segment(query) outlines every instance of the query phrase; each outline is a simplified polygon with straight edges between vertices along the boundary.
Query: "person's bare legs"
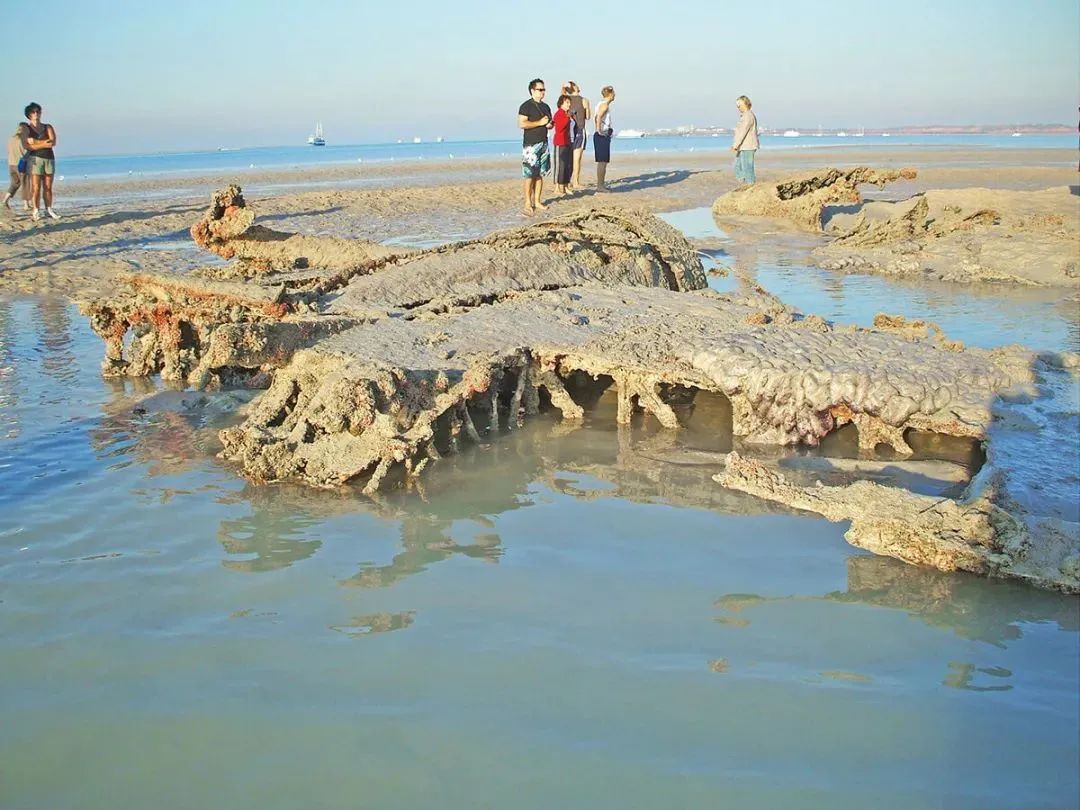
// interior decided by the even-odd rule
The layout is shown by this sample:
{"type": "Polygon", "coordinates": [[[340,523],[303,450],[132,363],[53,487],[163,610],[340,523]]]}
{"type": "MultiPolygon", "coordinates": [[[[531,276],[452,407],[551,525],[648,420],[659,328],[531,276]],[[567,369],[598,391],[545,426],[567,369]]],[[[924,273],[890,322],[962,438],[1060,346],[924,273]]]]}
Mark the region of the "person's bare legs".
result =
{"type": "Polygon", "coordinates": [[[533,198],[533,204],[536,210],[546,210],[547,206],[542,203],[541,201],[543,186],[543,176],[534,180],[535,184],[533,198]]]}
{"type": "Polygon", "coordinates": [[[31,174],[32,188],[31,201],[32,211],[36,219],[40,205],[42,193],[42,175],[36,174],[31,174]]]}
{"type": "Polygon", "coordinates": [[[533,199],[534,195],[533,186],[536,181],[532,178],[526,178],[524,182],[525,204],[522,212],[529,217],[534,213],[534,206],[533,199]]]}
{"type": "Polygon", "coordinates": [[[43,181],[43,197],[46,208],[51,209],[53,205],[53,175],[47,174],[42,175],[43,181]]]}
{"type": "Polygon", "coordinates": [[[606,178],[606,174],[608,163],[604,162],[599,162],[596,164],[597,174],[597,191],[608,191],[605,184],[606,178]]]}
{"type": "Polygon", "coordinates": [[[573,163],[572,180],[571,184],[574,189],[579,189],[583,188],[580,175],[582,159],[584,147],[573,149],[573,163]]]}
{"type": "Polygon", "coordinates": [[[13,199],[20,186],[20,175],[15,168],[9,166],[9,184],[8,189],[3,198],[3,204],[4,208],[9,208],[9,200],[13,199]]]}

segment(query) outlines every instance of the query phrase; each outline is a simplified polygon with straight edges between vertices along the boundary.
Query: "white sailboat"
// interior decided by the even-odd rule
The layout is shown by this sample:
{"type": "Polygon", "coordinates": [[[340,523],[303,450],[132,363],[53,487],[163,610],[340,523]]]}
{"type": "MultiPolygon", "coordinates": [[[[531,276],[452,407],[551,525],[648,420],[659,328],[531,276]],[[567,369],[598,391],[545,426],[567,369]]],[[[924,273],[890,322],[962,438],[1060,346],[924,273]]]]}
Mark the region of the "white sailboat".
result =
{"type": "Polygon", "coordinates": [[[323,128],[321,122],[317,122],[314,134],[308,137],[307,144],[315,146],[325,146],[326,142],[323,135],[323,128]]]}
{"type": "Polygon", "coordinates": [[[801,136],[801,134],[798,130],[790,129],[789,130],[785,130],[782,134],[783,137],[789,137],[796,138],[801,136]]]}

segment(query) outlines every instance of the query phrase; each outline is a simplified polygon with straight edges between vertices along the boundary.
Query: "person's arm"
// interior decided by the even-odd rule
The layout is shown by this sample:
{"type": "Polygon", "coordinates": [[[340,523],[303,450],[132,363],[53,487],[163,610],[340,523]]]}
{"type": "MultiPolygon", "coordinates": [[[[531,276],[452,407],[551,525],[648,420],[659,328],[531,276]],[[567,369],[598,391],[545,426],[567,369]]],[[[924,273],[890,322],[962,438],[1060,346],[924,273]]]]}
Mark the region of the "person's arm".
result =
{"type": "Polygon", "coordinates": [[[582,96],[582,100],[585,114],[585,122],[589,121],[592,116],[592,110],[590,101],[586,98],[582,96]]]}
{"type": "Polygon", "coordinates": [[[55,147],[55,131],[51,125],[46,125],[46,138],[33,138],[28,135],[29,127],[24,127],[24,146],[28,149],[41,149],[55,147]]]}
{"type": "Polygon", "coordinates": [[[749,117],[744,115],[740,117],[734,135],[732,149],[734,151],[739,151],[750,130],[750,122],[749,117]]]}
{"type": "Polygon", "coordinates": [[[518,118],[518,127],[524,130],[534,128],[541,126],[550,126],[546,115],[537,121],[529,121],[527,116],[519,113],[518,118]]]}
{"type": "Polygon", "coordinates": [[[20,139],[24,150],[28,151],[33,148],[37,148],[31,146],[31,139],[29,136],[30,131],[29,127],[24,124],[20,124],[20,139]]]}

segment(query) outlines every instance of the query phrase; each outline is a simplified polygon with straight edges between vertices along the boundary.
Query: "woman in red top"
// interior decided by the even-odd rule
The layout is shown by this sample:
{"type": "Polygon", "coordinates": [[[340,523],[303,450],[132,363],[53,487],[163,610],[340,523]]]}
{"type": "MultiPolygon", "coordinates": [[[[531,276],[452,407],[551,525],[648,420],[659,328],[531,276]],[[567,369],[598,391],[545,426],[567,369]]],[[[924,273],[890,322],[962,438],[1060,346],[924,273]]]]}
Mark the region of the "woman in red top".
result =
{"type": "Polygon", "coordinates": [[[568,114],[572,103],[569,95],[563,94],[558,99],[558,108],[553,117],[554,131],[553,143],[555,150],[555,158],[556,186],[560,193],[567,194],[573,167],[573,143],[571,128],[574,119],[568,114]]]}

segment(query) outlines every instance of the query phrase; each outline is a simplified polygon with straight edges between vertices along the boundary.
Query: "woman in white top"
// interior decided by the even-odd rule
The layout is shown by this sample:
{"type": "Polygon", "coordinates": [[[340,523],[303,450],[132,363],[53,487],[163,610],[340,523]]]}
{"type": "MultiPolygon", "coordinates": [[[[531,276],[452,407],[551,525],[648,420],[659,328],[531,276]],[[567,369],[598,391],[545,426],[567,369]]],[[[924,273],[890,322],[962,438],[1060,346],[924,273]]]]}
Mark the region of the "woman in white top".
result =
{"type": "Polygon", "coordinates": [[[605,183],[607,167],[610,160],[610,147],[613,131],[611,119],[610,106],[615,99],[615,92],[613,86],[606,86],[601,91],[602,99],[596,110],[594,137],[594,151],[597,173],[597,192],[608,192],[605,183]]]}

